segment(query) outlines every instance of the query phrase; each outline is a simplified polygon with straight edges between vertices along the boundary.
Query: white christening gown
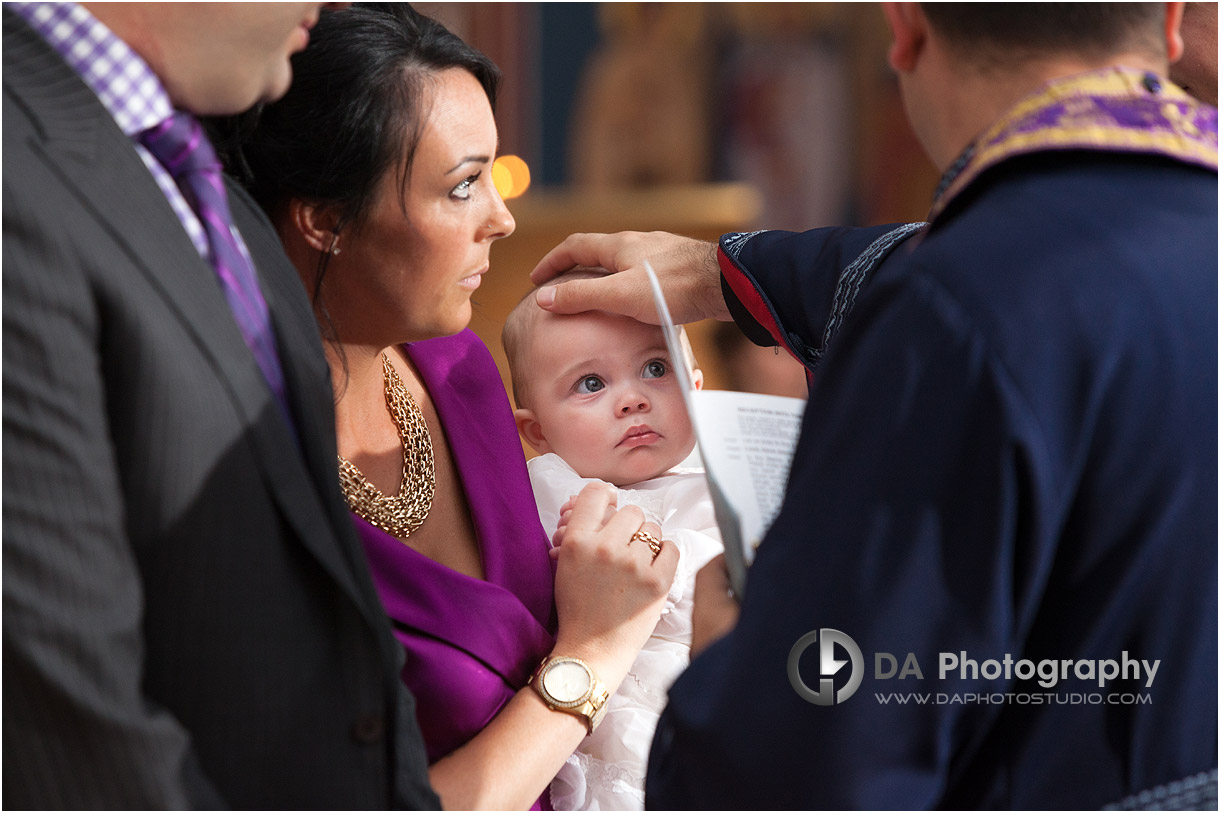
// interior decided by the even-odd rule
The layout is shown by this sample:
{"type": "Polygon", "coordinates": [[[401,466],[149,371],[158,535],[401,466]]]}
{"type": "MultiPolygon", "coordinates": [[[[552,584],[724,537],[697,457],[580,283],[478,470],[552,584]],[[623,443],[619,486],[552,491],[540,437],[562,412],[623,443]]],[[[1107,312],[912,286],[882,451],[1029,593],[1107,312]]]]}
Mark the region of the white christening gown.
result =
{"type": "MultiPolygon", "coordinates": [[[[675,468],[659,477],[618,490],[618,506],[635,505],[644,512],[646,519],[661,526],[664,539],[678,546],[680,558],[675,577],[659,622],[617,692],[610,698],[604,720],[567,761],[551,785],[551,801],[555,810],[642,810],[644,805],[644,779],[648,754],[659,716],[666,703],[668,688],[688,664],[691,640],[694,578],[698,569],[723,550],[702,468],[675,468]]],[[[552,453],[529,460],[528,468],[542,523],[548,535],[554,534],[562,505],[594,479],[580,477],[567,463],[552,453]]]]}

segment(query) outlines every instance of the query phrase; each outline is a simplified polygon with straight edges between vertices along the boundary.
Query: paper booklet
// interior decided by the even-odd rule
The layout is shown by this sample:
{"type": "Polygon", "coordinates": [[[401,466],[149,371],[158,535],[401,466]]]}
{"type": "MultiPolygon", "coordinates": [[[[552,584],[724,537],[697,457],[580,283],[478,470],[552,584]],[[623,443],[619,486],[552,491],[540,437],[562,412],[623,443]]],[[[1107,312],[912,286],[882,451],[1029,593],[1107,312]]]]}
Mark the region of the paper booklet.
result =
{"type": "Polygon", "coordinates": [[[679,382],[695,433],[724,546],[731,585],[739,601],[744,595],[747,571],[758,546],[778,512],[781,505],[805,406],[803,399],[740,392],[695,390],[692,383],[693,375],[656,276],[649,262],[645,262],[668,352],[679,382]]]}

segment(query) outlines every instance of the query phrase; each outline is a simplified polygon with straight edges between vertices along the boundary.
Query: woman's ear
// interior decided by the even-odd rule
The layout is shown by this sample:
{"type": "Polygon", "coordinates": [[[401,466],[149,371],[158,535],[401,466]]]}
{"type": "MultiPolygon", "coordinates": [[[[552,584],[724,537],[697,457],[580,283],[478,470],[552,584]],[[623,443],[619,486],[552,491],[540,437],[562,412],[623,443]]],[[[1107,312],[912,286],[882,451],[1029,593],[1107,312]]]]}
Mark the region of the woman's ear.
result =
{"type": "Polygon", "coordinates": [[[516,409],[513,414],[519,432],[525,441],[539,454],[545,454],[550,452],[551,448],[544,435],[540,424],[532,410],[526,409],[516,409]]]}
{"type": "Polygon", "coordinates": [[[692,372],[692,382],[695,390],[700,390],[703,388],[704,380],[704,376],[700,368],[694,368],[692,372]]]}
{"type": "Polygon", "coordinates": [[[338,236],[334,231],[338,219],[331,208],[295,199],[289,202],[289,215],[291,223],[308,246],[321,253],[338,253],[338,236]]]}

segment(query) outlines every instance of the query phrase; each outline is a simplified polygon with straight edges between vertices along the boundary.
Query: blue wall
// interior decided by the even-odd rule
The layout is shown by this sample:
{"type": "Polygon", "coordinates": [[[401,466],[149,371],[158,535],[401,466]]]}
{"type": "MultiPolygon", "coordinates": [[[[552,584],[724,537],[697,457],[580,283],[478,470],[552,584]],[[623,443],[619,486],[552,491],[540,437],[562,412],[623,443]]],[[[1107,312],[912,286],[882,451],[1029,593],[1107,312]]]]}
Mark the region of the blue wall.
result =
{"type": "Polygon", "coordinates": [[[540,94],[541,162],[534,173],[535,181],[543,185],[562,185],[566,179],[569,121],[572,108],[586,61],[600,39],[597,17],[598,3],[541,3],[540,14],[540,94]]]}

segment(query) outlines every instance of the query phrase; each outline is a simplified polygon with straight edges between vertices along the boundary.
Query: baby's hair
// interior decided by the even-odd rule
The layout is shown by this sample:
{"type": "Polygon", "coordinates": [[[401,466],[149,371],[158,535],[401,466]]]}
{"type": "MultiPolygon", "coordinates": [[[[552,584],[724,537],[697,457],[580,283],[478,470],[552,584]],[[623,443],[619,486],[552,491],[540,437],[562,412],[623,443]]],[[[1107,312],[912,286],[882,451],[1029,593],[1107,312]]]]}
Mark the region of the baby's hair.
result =
{"type": "MultiPolygon", "coordinates": [[[[525,294],[506,318],[501,337],[509,366],[513,399],[517,408],[529,408],[529,397],[527,367],[533,328],[543,311],[535,302],[535,294],[538,288],[534,288],[525,294]]],[[[563,273],[547,284],[563,284],[574,280],[600,278],[612,273],[602,268],[581,266],[563,273]]],[[[678,325],[678,330],[683,350],[692,368],[698,367],[691,345],[684,329],[678,325]]]]}
{"type": "MultiPolygon", "coordinates": [[[[510,370],[513,399],[517,408],[527,408],[528,389],[525,372],[532,330],[542,312],[534,298],[539,286],[527,291],[506,318],[501,338],[510,370]]],[[[570,270],[559,275],[548,284],[562,284],[573,280],[599,278],[610,274],[606,269],[582,266],[570,270]]]]}

